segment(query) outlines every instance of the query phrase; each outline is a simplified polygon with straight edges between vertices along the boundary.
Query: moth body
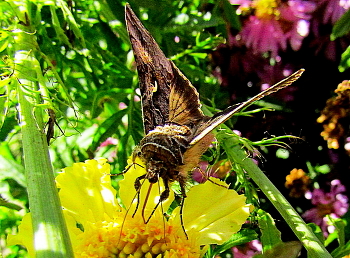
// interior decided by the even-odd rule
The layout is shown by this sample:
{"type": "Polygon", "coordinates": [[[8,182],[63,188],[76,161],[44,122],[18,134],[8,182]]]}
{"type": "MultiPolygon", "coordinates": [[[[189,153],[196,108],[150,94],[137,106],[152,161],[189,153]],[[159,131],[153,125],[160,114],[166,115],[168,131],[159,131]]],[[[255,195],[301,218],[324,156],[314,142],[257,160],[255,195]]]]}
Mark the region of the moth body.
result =
{"type": "Polygon", "coordinates": [[[142,140],[134,152],[134,157],[139,156],[146,166],[147,175],[144,177],[152,183],[157,182],[159,178],[162,178],[168,182],[178,180],[186,174],[181,172],[179,168],[185,164],[184,156],[189,147],[191,131],[189,127],[181,125],[169,124],[165,124],[167,125],[154,127],[156,128],[150,131],[142,140]]]}

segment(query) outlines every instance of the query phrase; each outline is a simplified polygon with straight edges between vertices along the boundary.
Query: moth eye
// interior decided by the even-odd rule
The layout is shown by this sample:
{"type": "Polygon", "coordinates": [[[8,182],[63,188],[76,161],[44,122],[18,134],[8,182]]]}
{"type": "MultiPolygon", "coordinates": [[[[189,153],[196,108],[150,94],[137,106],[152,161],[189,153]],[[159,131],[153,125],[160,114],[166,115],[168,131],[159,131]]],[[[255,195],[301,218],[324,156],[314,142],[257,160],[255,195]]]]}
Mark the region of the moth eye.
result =
{"type": "Polygon", "coordinates": [[[138,151],[137,154],[138,157],[141,157],[142,154],[141,151],[138,151]]]}

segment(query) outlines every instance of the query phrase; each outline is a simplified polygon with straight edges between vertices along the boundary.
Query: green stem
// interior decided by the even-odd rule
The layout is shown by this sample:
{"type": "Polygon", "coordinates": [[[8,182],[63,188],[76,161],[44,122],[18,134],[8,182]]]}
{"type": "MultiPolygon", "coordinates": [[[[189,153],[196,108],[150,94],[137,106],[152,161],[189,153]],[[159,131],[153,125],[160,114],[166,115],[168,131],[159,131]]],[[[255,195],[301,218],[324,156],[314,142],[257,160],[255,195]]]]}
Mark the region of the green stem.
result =
{"type": "Polygon", "coordinates": [[[43,120],[44,109],[38,106],[43,103],[43,97],[39,94],[42,92],[41,87],[44,87],[41,74],[41,69],[38,61],[35,56],[37,54],[37,46],[36,37],[32,31],[36,31],[30,27],[29,10],[29,1],[22,1],[17,7],[13,3],[13,8],[17,10],[17,16],[21,19],[22,23],[18,25],[19,29],[15,36],[15,71],[13,75],[16,80],[20,111],[19,115],[21,124],[24,157],[25,171],[33,227],[34,241],[34,248],[36,251],[36,257],[74,257],[68,233],[63,216],[60,202],[55,182],[54,175],[48,151],[44,130],[45,124],[43,120]]]}
{"type": "Polygon", "coordinates": [[[247,155],[242,147],[238,142],[237,136],[235,136],[226,132],[221,132],[216,135],[219,141],[226,151],[231,162],[238,164],[253,180],[263,192],[279,212],[304,246],[308,250],[308,257],[329,258],[333,257],[328,252],[324,246],[290,204],[279,191],[251,159],[247,157],[247,155]]]}

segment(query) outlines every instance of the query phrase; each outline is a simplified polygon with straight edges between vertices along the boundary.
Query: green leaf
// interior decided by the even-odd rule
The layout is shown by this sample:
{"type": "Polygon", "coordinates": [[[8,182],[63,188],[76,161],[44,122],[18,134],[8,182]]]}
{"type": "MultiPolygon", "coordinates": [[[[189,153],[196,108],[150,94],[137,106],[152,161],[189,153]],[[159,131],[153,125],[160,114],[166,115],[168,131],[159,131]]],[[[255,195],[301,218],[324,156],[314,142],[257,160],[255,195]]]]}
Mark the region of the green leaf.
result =
{"type": "Polygon", "coordinates": [[[95,151],[98,145],[116,132],[118,127],[116,126],[121,123],[122,123],[121,119],[126,115],[128,109],[124,109],[117,112],[113,115],[107,119],[100,125],[98,129],[94,135],[93,141],[91,147],[92,151],[95,151]]]}
{"type": "Polygon", "coordinates": [[[335,231],[330,234],[329,235],[325,241],[325,246],[327,246],[335,240],[337,239],[339,244],[339,247],[343,247],[345,244],[346,239],[345,238],[345,226],[346,228],[345,220],[333,218],[331,216],[327,216],[328,221],[329,219],[330,225],[331,225],[335,227],[335,231]]]}
{"type": "Polygon", "coordinates": [[[350,254],[350,241],[349,241],[343,246],[341,246],[335,249],[331,254],[333,257],[334,258],[341,258],[345,256],[350,254]]]}
{"type": "Polygon", "coordinates": [[[313,231],[313,232],[318,239],[323,243],[325,242],[325,241],[324,237],[323,232],[319,226],[313,223],[310,223],[306,225],[313,231]]]}
{"type": "Polygon", "coordinates": [[[343,53],[341,56],[341,60],[338,68],[340,72],[344,72],[346,69],[350,67],[350,45],[343,53]]]}
{"type": "Polygon", "coordinates": [[[277,228],[270,214],[262,210],[259,210],[258,213],[259,214],[258,219],[259,227],[261,231],[262,234],[260,240],[261,240],[264,252],[271,249],[274,246],[282,243],[281,237],[281,233],[277,228]]]}
{"type": "Polygon", "coordinates": [[[24,167],[16,162],[13,157],[11,153],[10,149],[7,143],[3,142],[0,146],[0,180],[4,180],[8,178],[12,178],[12,179],[16,180],[17,183],[23,186],[26,186],[26,183],[24,173],[24,167]]]}
{"type": "Polygon", "coordinates": [[[0,88],[6,86],[11,82],[12,78],[13,77],[6,77],[5,79],[1,80],[0,81],[0,88]]]}
{"type": "Polygon", "coordinates": [[[5,40],[0,41],[0,52],[4,51],[8,46],[9,42],[9,40],[7,39],[5,40]]]}
{"type": "Polygon", "coordinates": [[[237,15],[236,12],[235,8],[232,5],[228,0],[222,0],[224,12],[224,14],[226,18],[232,27],[233,28],[239,31],[241,29],[241,25],[237,15]]]}
{"type": "Polygon", "coordinates": [[[233,235],[232,236],[230,239],[223,244],[216,247],[213,252],[212,254],[215,255],[217,255],[235,246],[244,244],[249,242],[255,239],[257,239],[258,235],[257,234],[254,230],[250,229],[246,228],[248,229],[244,229],[233,235]]]}
{"type": "Polygon", "coordinates": [[[350,10],[348,10],[335,24],[333,27],[332,33],[330,37],[332,41],[349,33],[350,31],[350,10]]]}

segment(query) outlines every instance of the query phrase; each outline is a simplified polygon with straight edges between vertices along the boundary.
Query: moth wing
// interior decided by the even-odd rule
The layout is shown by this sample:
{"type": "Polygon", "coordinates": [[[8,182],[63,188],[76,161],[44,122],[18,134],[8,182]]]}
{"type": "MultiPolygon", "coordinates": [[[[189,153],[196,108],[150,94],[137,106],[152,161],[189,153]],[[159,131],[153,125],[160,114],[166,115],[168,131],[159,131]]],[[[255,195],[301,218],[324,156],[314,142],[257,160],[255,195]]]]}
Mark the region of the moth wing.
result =
{"type": "Polygon", "coordinates": [[[169,106],[169,122],[178,124],[183,125],[187,125],[191,127],[198,124],[199,121],[203,120],[204,115],[200,108],[201,106],[199,99],[199,95],[196,89],[191,83],[181,72],[173,63],[173,74],[175,75],[172,84],[170,93],[169,106]]]}
{"type": "Polygon", "coordinates": [[[134,54],[138,72],[142,97],[142,107],[144,123],[144,127],[146,134],[157,126],[170,122],[176,123],[182,125],[188,125],[193,124],[202,119],[204,115],[200,109],[199,94],[190,82],[175,65],[172,61],[168,60],[154,39],[134,13],[127,3],[125,12],[127,28],[134,54]]]}
{"type": "Polygon", "coordinates": [[[196,144],[208,134],[218,126],[226,121],[234,114],[249,106],[256,101],[257,101],[292,84],[294,82],[301,76],[305,69],[301,69],[296,72],[262,92],[247,101],[240,104],[231,106],[227,108],[223,111],[216,114],[211,118],[207,121],[200,125],[193,138],[190,143],[190,147],[196,144]]]}
{"type": "Polygon", "coordinates": [[[154,39],[141,22],[132,10],[130,6],[126,3],[125,14],[126,24],[137,66],[142,100],[142,106],[144,129],[146,134],[157,126],[159,125],[163,125],[168,121],[169,115],[169,99],[171,82],[174,78],[172,62],[168,60],[154,39]]]}
{"type": "Polygon", "coordinates": [[[214,135],[212,133],[208,133],[202,138],[194,145],[187,149],[183,156],[183,164],[185,165],[181,165],[178,169],[183,177],[187,178],[187,173],[188,171],[192,171],[194,167],[198,166],[200,159],[203,154],[209,147],[212,143],[214,139],[214,135]]]}

